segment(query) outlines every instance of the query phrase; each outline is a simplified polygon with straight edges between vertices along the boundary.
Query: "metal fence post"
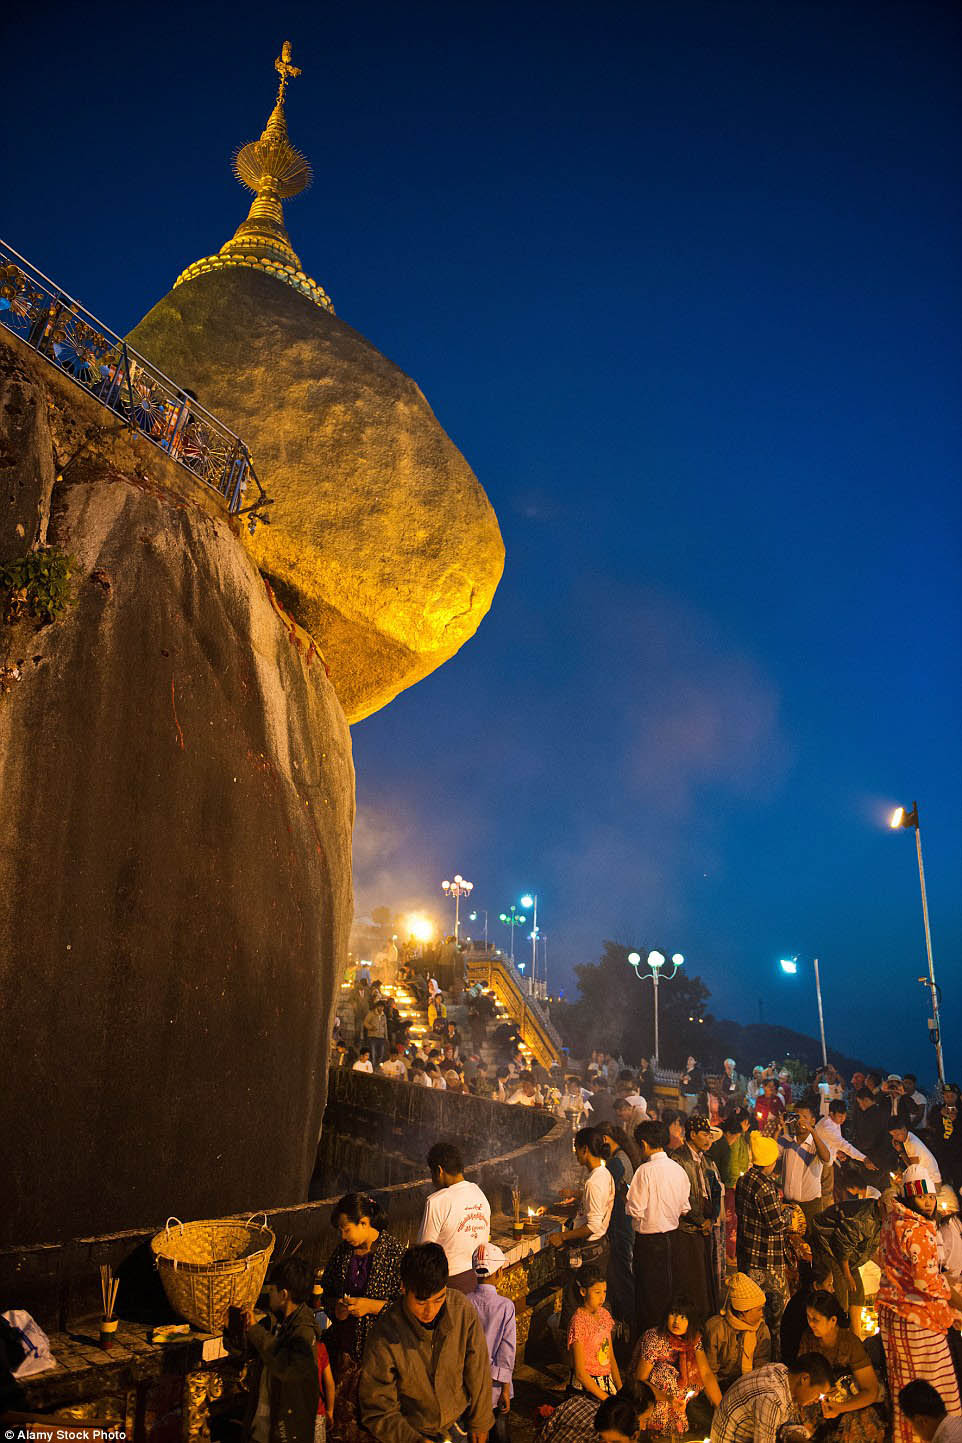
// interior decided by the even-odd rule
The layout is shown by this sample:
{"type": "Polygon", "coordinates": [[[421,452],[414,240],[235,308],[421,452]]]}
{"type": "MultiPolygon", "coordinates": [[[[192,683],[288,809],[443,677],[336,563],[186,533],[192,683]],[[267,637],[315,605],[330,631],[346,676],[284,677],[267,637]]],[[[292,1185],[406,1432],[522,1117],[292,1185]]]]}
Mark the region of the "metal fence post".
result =
{"type": "Polygon", "coordinates": [[[134,407],[131,377],[127,344],[122,342],[122,357],[127,390],[128,406],[128,425],[131,430],[137,429],[134,419],[134,407]]]}
{"type": "Polygon", "coordinates": [[[220,489],[222,495],[227,502],[229,513],[234,511],[232,488],[234,470],[238,452],[239,442],[236,437],[229,459],[226,463],[220,489]]]}

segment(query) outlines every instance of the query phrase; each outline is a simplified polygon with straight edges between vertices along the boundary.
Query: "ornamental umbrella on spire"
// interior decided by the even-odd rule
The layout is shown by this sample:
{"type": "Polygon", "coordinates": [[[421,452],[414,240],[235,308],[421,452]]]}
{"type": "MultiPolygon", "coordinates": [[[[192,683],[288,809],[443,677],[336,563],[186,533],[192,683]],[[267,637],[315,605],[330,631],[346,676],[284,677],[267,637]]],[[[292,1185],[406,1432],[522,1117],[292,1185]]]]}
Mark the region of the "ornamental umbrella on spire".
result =
{"type": "Polygon", "coordinates": [[[237,265],[262,270],[282,280],[333,314],[334,307],[323,289],[303,272],[285,227],[282,202],[309,188],[313,173],[308,159],[289,141],[284,104],[289,79],[301,75],[301,69],[291,63],[291,42],[284,41],[280,55],[274,63],[280,79],[274,108],[259,139],[241,146],[232,158],[235,177],[255,195],[246,219],[239,225],[233,237],[224,244],[216,256],[206,257],[190,265],[178,278],[174,287],[203,273],[237,265]]]}

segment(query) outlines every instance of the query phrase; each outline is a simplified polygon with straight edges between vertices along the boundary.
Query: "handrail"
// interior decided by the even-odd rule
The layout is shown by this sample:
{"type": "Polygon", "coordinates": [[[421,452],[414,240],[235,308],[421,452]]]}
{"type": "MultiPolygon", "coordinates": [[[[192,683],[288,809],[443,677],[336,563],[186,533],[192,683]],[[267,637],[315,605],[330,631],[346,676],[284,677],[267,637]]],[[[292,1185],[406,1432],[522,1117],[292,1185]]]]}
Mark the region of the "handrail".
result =
{"type": "Polygon", "coordinates": [[[112,331],[4,241],[0,240],[0,323],[61,372],[190,473],[219,494],[232,515],[246,515],[252,535],[258,522],[267,522],[266,509],[272,503],[257,476],[245,443],[196,399],[112,331]],[[251,505],[241,505],[251,480],[259,493],[251,505]]]}
{"type": "Polygon", "coordinates": [[[503,954],[495,954],[497,963],[504,968],[526,1000],[529,1008],[533,1005],[533,1010],[547,1036],[551,1039],[559,1053],[563,1050],[563,1041],[559,1032],[548,1016],[541,1004],[541,998],[534,995],[529,991],[528,980],[510,957],[503,954]]]}
{"type": "MultiPolygon", "coordinates": [[[[541,1036],[539,1046],[549,1064],[560,1061],[564,1054],[563,1042],[557,1030],[544,1013],[538,1001],[527,993],[525,979],[504,955],[477,954],[466,956],[466,975],[470,979],[473,973],[486,976],[488,986],[492,987],[495,981],[495,969],[499,970],[505,986],[510,987],[520,1000],[520,1023],[523,1040],[530,1046],[530,1042],[524,1035],[526,1021],[541,1036]]],[[[515,1000],[514,1009],[518,1011],[518,1004],[515,1000]]]]}

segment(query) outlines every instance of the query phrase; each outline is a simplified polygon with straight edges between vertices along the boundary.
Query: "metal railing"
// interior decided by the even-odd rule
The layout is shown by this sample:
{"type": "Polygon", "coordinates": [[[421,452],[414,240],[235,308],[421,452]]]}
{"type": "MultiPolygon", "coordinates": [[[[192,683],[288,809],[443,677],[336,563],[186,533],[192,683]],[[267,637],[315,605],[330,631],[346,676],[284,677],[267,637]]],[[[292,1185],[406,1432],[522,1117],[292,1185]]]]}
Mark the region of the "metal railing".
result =
{"type": "Polygon", "coordinates": [[[0,323],[139,434],[220,495],[232,515],[247,515],[250,532],[268,519],[264,511],[271,502],[258,479],[245,443],[197,400],[115,334],[4,241],[0,240],[0,323]],[[256,499],[244,506],[245,495],[251,483],[256,487],[256,499]]]}
{"type": "Polygon", "coordinates": [[[467,954],[465,961],[468,979],[472,979],[472,969],[476,977],[478,972],[486,972],[489,988],[492,984],[494,969],[498,967],[512,984],[519,995],[522,1027],[526,1016],[530,1016],[533,1025],[538,1028],[559,1057],[564,1055],[564,1043],[558,1031],[537,999],[529,994],[527,980],[507,955],[497,952],[467,954]]]}

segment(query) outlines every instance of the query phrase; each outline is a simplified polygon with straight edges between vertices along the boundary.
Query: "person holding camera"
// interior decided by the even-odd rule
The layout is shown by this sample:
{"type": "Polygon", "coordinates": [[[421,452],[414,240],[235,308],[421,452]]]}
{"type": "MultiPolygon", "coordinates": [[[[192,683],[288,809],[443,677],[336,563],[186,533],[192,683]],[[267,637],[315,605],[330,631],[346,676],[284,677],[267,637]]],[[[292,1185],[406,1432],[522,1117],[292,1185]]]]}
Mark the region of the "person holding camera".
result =
{"type": "Polygon", "coordinates": [[[797,1203],[801,1208],[810,1227],[813,1217],[823,1210],[822,1179],[823,1167],[830,1165],[834,1159],[825,1138],[815,1130],[818,1119],[817,1103],[806,1097],[800,1102],[796,1111],[787,1113],[784,1120],[785,1129],[778,1138],[784,1169],[784,1196],[786,1201],[797,1203]]]}

